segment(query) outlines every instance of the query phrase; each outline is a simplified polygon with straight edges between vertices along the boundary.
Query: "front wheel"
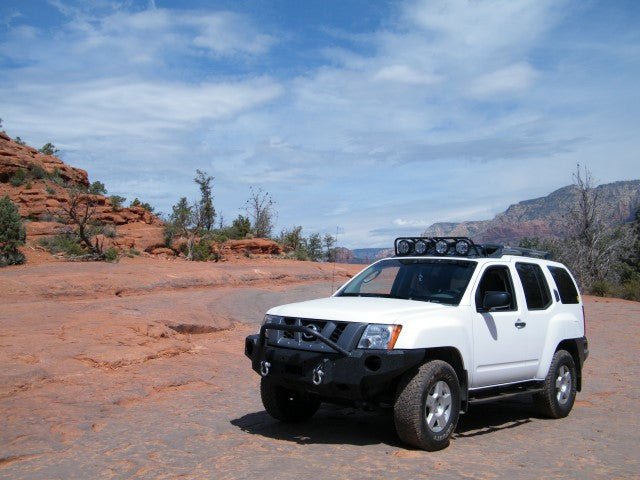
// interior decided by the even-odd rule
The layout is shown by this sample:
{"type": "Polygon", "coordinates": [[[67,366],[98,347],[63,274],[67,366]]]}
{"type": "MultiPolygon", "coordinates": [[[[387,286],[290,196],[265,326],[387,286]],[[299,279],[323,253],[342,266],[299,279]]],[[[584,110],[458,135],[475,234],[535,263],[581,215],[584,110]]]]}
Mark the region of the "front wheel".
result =
{"type": "Polygon", "coordinates": [[[454,369],[446,362],[439,360],[434,360],[422,365],[415,374],[406,374],[399,384],[394,409],[394,416],[395,424],[398,435],[403,442],[428,451],[434,451],[442,449],[449,445],[450,437],[455,429],[458,421],[460,410],[460,392],[459,381],[454,369]]]}
{"type": "Polygon", "coordinates": [[[564,350],[558,350],[554,355],[544,385],[543,391],[536,395],[535,399],[542,413],[551,418],[562,418],[567,416],[571,410],[575,401],[576,393],[577,372],[574,360],[570,353],[564,350]]]}
{"type": "Polygon", "coordinates": [[[319,407],[321,402],[318,398],[301,392],[290,390],[276,384],[269,379],[262,377],[260,388],[262,402],[268,414],[282,422],[291,423],[301,422],[309,419],[315,414],[319,407]]]}

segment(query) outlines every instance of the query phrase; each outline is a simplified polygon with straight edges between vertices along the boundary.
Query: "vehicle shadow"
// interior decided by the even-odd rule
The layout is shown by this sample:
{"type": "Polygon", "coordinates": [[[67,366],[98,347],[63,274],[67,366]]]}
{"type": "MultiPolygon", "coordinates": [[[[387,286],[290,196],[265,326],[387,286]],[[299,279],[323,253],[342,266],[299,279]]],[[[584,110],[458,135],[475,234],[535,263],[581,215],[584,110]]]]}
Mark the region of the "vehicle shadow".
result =
{"type": "MultiPolygon", "coordinates": [[[[230,421],[231,424],[247,433],[302,444],[344,444],[363,446],[383,443],[394,447],[407,448],[397,437],[391,412],[366,412],[346,407],[324,405],[309,422],[294,424],[286,424],[273,419],[264,411],[250,413],[230,421]]],[[[515,428],[530,422],[538,416],[534,407],[529,401],[504,400],[489,404],[473,405],[467,414],[461,416],[453,438],[465,438],[489,434],[503,430],[515,428]]]]}
{"type": "Polygon", "coordinates": [[[484,435],[503,430],[512,429],[531,422],[534,419],[540,417],[536,409],[529,396],[525,396],[521,399],[515,399],[503,400],[482,404],[471,405],[467,413],[461,416],[453,438],[464,438],[484,435]]]}
{"type": "Polygon", "coordinates": [[[401,446],[400,442],[396,435],[392,416],[384,413],[372,412],[365,412],[350,408],[331,405],[323,405],[317,413],[307,422],[292,424],[281,423],[270,416],[264,411],[247,414],[239,418],[231,420],[231,424],[248,433],[302,444],[348,444],[358,446],[372,445],[382,443],[394,446],[401,446]]]}

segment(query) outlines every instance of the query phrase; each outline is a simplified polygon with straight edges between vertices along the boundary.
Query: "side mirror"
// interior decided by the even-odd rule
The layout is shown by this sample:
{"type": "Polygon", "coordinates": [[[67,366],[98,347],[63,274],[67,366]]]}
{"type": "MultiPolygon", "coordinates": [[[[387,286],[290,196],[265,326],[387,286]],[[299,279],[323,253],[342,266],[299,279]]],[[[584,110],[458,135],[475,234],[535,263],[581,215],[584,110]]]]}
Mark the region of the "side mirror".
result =
{"type": "Polygon", "coordinates": [[[483,300],[482,311],[487,312],[498,309],[507,308],[511,305],[512,299],[511,294],[507,292],[501,291],[489,291],[488,293],[487,291],[483,300]]]}

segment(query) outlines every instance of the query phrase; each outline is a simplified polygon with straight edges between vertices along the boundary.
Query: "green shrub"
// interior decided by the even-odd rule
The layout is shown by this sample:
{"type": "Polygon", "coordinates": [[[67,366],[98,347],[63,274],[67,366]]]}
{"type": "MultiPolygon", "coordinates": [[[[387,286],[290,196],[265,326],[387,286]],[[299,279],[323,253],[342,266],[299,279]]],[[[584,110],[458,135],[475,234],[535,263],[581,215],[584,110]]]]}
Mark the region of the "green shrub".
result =
{"type": "Polygon", "coordinates": [[[141,202],[137,197],[130,203],[129,207],[140,207],[148,211],[149,212],[153,213],[154,209],[150,204],[146,202],[141,202]]]}
{"type": "Polygon", "coordinates": [[[46,192],[50,195],[52,195],[56,194],[56,190],[52,187],[51,186],[47,186],[46,188],[46,192]]]}
{"type": "Polygon", "coordinates": [[[59,151],[55,146],[55,145],[49,142],[39,149],[39,150],[42,154],[47,155],[55,155],[60,152],[59,151]]]}
{"type": "Polygon", "coordinates": [[[192,261],[209,261],[211,258],[211,252],[210,241],[206,239],[202,239],[194,245],[193,252],[193,256],[192,261]]]}
{"type": "Polygon", "coordinates": [[[301,261],[305,261],[309,259],[307,252],[304,248],[300,248],[296,250],[295,251],[295,259],[301,261]]]}
{"type": "Polygon", "coordinates": [[[101,182],[99,181],[95,181],[89,186],[88,193],[96,195],[106,195],[107,191],[105,185],[101,182]]]}
{"type": "Polygon", "coordinates": [[[106,261],[111,262],[115,262],[118,260],[119,254],[118,250],[114,247],[109,247],[104,253],[104,257],[106,261]]]}
{"type": "Polygon", "coordinates": [[[102,233],[105,237],[110,238],[115,238],[117,235],[117,231],[115,227],[111,225],[107,225],[102,228],[102,233]]]}
{"type": "Polygon", "coordinates": [[[131,248],[127,251],[126,255],[130,258],[137,256],[140,256],[141,252],[135,248],[131,248]]]}
{"type": "Polygon", "coordinates": [[[44,179],[49,177],[49,175],[44,168],[43,168],[38,165],[33,165],[30,170],[30,176],[35,179],[44,179]]]}
{"type": "Polygon", "coordinates": [[[25,143],[18,135],[16,138],[15,136],[14,142],[20,145],[26,145],[26,141],[25,143]]]}
{"type": "Polygon", "coordinates": [[[112,207],[114,211],[120,210],[122,208],[122,204],[126,201],[126,198],[118,195],[113,195],[109,197],[112,207]]]}
{"type": "Polygon", "coordinates": [[[23,185],[25,183],[27,175],[26,176],[26,171],[23,169],[19,169],[14,173],[10,179],[11,186],[12,185],[16,187],[23,185]]]}
{"type": "Polygon", "coordinates": [[[9,198],[10,197],[6,196],[0,199],[0,266],[20,264],[25,262],[25,256],[18,250],[18,247],[24,244],[26,237],[26,233],[18,209],[9,198]]]}
{"type": "Polygon", "coordinates": [[[12,265],[16,265],[25,264],[26,258],[23,253],[17,250],[13,252],[5,253],[0,254],[0,267],[4,267],[12,265]]]}
{"type": "Polygon", "coordinates": [[[32,189],[32,183],[30,181],[25,184],[25,189],[28,190],[32,189]]]}
{"type": "Polygon", "coordinates": [[[223,243],[230,239],[229,238],[226,234],[220,231],[215,231],[210,235],[210,239],[215,242],[218,243],[223,243]]]}
{"type": "Polygon", "coordinates": [[[53,254],[64,254],[68,256],[79,256],[86,253],[81,245],[78,237],[73,234],[63,234],[54,236],[42,238],[39,242],[40,245],[53,254]]]}
{"type": "Polygon", "coordinates": [[[635,301],[640,302],[640,280],[636,279],[632,279],[625,282],[620,286],[619,295],[623,299],[635,301]]]}
{"type": "Polygon", "coordinates": [[[590,293],[597,296],[604,297],[611,293],[611,287],[609,283],[603,280],[599,280],[594,282],[590,289],[590,293]]]}

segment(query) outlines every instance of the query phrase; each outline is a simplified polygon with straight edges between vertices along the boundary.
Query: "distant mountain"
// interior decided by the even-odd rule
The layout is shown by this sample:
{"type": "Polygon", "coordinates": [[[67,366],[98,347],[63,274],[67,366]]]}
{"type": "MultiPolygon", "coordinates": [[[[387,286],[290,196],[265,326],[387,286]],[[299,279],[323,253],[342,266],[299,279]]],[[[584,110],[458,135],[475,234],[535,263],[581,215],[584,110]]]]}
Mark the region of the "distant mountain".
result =
{"type": "Polygon", "coordinates": [[[378,259],[381,252],[387,252],[389,249],[379,248],[360,248],[351,250],[353,259],[351,263],[360,263],[367,264],[372,262],[378,259]]]}
{"type": "MultiPolygon", "coordinates": [[[[574,184],[559,189],[544,197],[519,202],[508,207],[506,211],[499,214],[490,220],[485,220],[458,222],[439,222],[428,227],[421,235],[427,236],[466,236],[479,243],[492,242],[517,245],[523,237],[548,237],[561,238],[565,235],[567,227],[566,215],[577,202],[579,193],[574,184]]],[[[640,205],[640,180],[630,180],[600,185],[595,189],[601,201],[603,217],[609,225],[616,225],[633,219],[636,210],[640,205]]],[[[379,259],[393,255],[393,248],[361,248],[350,250],[342,247],[338,260],[347,263],[371,263],[379,259]]]]}
{"type": "MultiPolygon", "coordinates": [[[[492,220],[435,223],[426,229],[423,236],[467,236],[478,242],[495,242],[515,245],[524,237],[563,237],[567,227],[566,215],[578,201],[579,191],[573,184],[559,189],[544,197],[519,202],[508,207],[506,211],[497,215],[492,220]]],[[[603,217],[609,225],[619,224],[632,219],[636,210],[640,204],[640,180],[614,182],[597,186],[595,190],[601,201],[603,217]]]]}

